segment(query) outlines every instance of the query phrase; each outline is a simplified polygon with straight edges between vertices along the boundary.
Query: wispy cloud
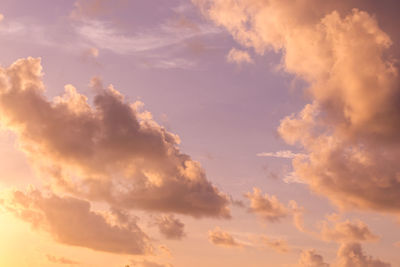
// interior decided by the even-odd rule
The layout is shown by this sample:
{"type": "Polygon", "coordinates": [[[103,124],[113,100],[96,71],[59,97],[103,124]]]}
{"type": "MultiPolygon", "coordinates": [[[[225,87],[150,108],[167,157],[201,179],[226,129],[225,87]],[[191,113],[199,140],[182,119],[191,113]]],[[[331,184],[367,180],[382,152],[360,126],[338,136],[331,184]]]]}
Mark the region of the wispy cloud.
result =
{"type": "Polygon", "coordinates": [[[47,253],[46,257],[48,261],[53,263],[60,264],[77,265],[79,264],[79,262],[69,259],[62,257],[58,257],[48,254],[47,253]]]}
{"type": "Polygon", "coordinates": [[[282,150],[284,151],[270,152],[266,152],[258,153],[257,156],[262,157],[268,157],[283,158],[290,159],[295,157],[297,156],[304,155],[306,154],[296,153],[295,153],[289,150],[282,150]]]}
{"type": "Polygon", "coordinates": [[[157,27],[140,32],[129,34],[125,33],[109,24],[109,23],[97,20],[88,20],[81,24],[80,24],[75,27],[76,31],[81,37],[100,49],[106,49],[118,54],[122,54],[127,55],[159,49],[178,44],[197,36],[220,33],[219,29],[213,26],[205,25],[197,25],[196,30],[185,27],[178,27],[168,22],[157,27]]]}
{"type": "Polygon", "coordinates": [[[253,60],[250,55],[247,51],[240,50],[238,49],[232,48],[229,52],[227,56],[227,61],[230,63],[235,63],[241,65],[239,64],[248,63],[253,63],[253,60]]]}
{"type": "Polygon", "coordinates": [[[306,184],[306,182],[299,177],[294,171],[287,173],[283,179],[284,182],[288,184],[293,183],[297,183],[306,184]]]}

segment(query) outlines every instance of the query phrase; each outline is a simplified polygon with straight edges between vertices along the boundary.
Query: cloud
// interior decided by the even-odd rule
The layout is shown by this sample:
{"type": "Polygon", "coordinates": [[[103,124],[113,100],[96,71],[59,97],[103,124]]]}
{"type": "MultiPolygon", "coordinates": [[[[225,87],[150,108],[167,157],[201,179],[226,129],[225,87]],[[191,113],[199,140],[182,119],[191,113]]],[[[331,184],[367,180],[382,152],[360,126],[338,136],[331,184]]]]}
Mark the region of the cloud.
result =
{"type": "Polygon", "coordinates": [[[83,60],[81,61],[88,62],[94,64],[98,66],[102,66],[101,65],[98,61],[98,58],[100,53],[98,49],[94,47],[90,47],[82,50],[80,57],[83,60]]]}
{"type": "MultiPolygon", "coordinates": [[[[152,248],[147,237],[137,225],[134,221],[125,225],[111,224],[102,213],[91,211],[91,204],[87,201],[71,197],[60,197],[53,194],[44,197],[41,192],[36,190],[32,190],[26,193],[19,191],[15,191],[11,192],[9,197],[3,199],[2,204],[5,209],[20,219],[28,223],[35,229],[47,232],[52,236],[55,241],[68,245],[75,246],[84,247],[99,251],[123,254],[141,255],[151,253],[152,248]]],[[[49,260],[54,258],[50,257],[49,260]]]]}
{"type": "Polygon", "coordinates": [[[307,250],[302,252],[298,263],[300,267],[330,267],[328,266],[337,267],[390,267],[391,265],[380,260],[364,254],[364,252],[360,244],[351,242],[349,243],[343,243],[338,250],[336,259],[334,264],[330,265],[324,262],[323,257],[320,255],[316,254],[315,250],[307,250]]]}
{"type": "Polygon", "coordinates": [[[92,45],[101,49],[105,49],[121,55],[131,55],[169,47],[174,45],[183,44],[187,41],[195,37],[216,34],[221,32],[216,27],[208,25],[199,25],[194,29],[175,25],[177,24],[167,22],[155,28],[146,30],[132,34],[125,33],[118,29],[113,27],[105,22],[97,20],[85,20],[85,21],[75,26],[76,33],[92,45]]]}
{"type": "Polygon", "coordinates": [[[4,19],[4,15],[0,13],[0,21],[1,23],[4,19]]]}
{"type": "Polygon", "coordinates": [[[179,240],[183,238],[186,235],[184,230],[184,226],[185,226],[180,220],[176,218],[172,215],[167,215],[163,216],[160,216],[155,218],[155,223],[158,227],[160,232],[165,238],[170,239],[174,239],[179,240]]]}
{"type": "Polygon", "coordinates": [[[179,137],[157,124],[152,118],[149,112],[140,110],[142,102],[130,103],[111,85],[105,89],[98,78],[92,79],[91,88],[96,94],[93,101],[93,106],[88,103],[85,95],[79,94],[72,85],[65,86],[65,94],[50,101],[45,96],[40,59],[29,58],[18,60],[8,68],[0,68],[0,116],[2,125],[16,134],[19,146],[27,155],[36,168],[43,172],[47,182],[55,190],[61,190],[82,198],[86,198],[95,201],[105,201],[115,208],[137,209],[185,214],[197,217],[209,217],[230,218],[229,198],[218,190],[207,178],[201,165],[179,150],[179,137]]]}
{"type": "Polygon", "coordinates": [[[295,156],[304,155],[302,154],[295,153],[289,150],[283,150],[285,151],[270,152],[266,152],[258,153],[257,156],[262,157],[273,157],[280,158],[291,159],[297,157],[295,156]]]}
{"type": "Polygon", "coordinates": [[[289,210],[274,196],[269,196],[268,194],[262,195],[261,190],[257,188],[253,188],[253,193],[248,192],[245,196],[250,200],[250,204],[249,211],[256,214],[263,219],[269,222],[277,222],[289,215],[289,210]]]}
{"type": "Polygon", "coordinates": [[[51,255],[47,254],[46,257],[49,262],[60,264],[79,265],[79,262],[75,261],[62,257],[58,257],[51,255]]]}
{"type": "Polygon", "coordinates": [[[317,230],[307,229],[304,225],[304,220],[303,216],[304,211],[303,208],[298,207],[296,203],[292,201],[291,206],[293,214],[294,224],[297,229],[301,232],[307,233],[315,237],[325,241],[331,241],[339,243],[360,242],[376,241],[380,238],[372,232],[367,224],[359,220],[350,221],[352,220],[339,221],[340,217],[338,214],[333,214],[326,216],[328,220],[321,221],[317,225],[317,230]]]}
{"type": "Polygon", "coordinates": [[[400,167],[397,163],[400,153],[399,145],[400,141],[399,129],[400,121],[400,84],[397,65],[389,53],[392,42],[390,37],[380,28],[375,18],[366,12],[353,8],[355,1],[327,1],[307,0],[303,1],[273,0],[268,1],[256,0],[192,0],[201,8],[202,12],[216,24],[225,27],[241,45],[253,49],[260,54],[273,50],[282,53],[281,69],[309,83],[306,93],[311,101],[297,114],[293,114],[283,119],[278,130],[283,139],[288,143],[298,146],[307,153],[307,157],[295,157],[292,162],[296,175],[308,184],[312,190],[328,197],[341,208],[365,209],[386,212],[400,213],[400,167]]]}
{"type": "Polygon", "coordinates": [[[170,258],[173,258],[173,255],[169,248],[164,245],[160,245],[159,248],[159,249],[163,255],[164,255],[170,258]]]}
{"type": "Polygon", "coordinates": [[[170,264],[161,264],[156,262],[145,260],[141,261],[133,261],[131,266],[134,267],[174,267],[170,264]]]}
{"type": "Polygon", "coordinates": [[[316,253],[316,251],[312,249],[313,250],[308,250],[302,251],[298,264],[299,267],[329,267],[330,265],[324,262],[324,260],[322,256],[316,253]]]}
{"type": "Polygon", "coordinates": [[[248,52],[241,50],[235,49],[237,48],[232,48],[229,52],[227,56],[227,61],[230,63],[235,63],[241,65],[239,64],[248,63],[253,63],[253,61],[251,57],[248,52]]]}
{"type": "Polygon", "coordinates": [[[93,47],[89,48],[84,52],[86,53],[84,53],[86,57],[97,58],[98,58],[99,54],[99,50],[97,48],[93,47]]]}
{"type": "Polygon", "coordinates": [[[297,229],[301,232],[308,232],[304,225],[304,207],[299,206],[296,201],[293,201],[293,200],[289,202],[289,206],[291,210],[293,217],[293,223],[296,228],[297,229]]]}
{"type": "Polygon", "coordinates": [[[323,221],[321,224],[321,228],[320,235],[322,239],[329,241],[333,241],[341,243],[351,242],[372,241],[376,240],[379,238],[373,234],[367,225],[361,221],[357,221],[353,222],[347,220],[345,221],[336,223],[331,227],[327,221],[323,221]]]}
{"type": "Polygon", "coordinates": [[[280,253],[285,253],[289,252],[289,247],[286,240],[282,239],[273,239],[266,236],[263,236],[259,239],[261,239],[261,244],[280,253]]]}
{"type": "Polygon", "coordinates": [[[346,243],[348,244],[343,244],[340,248],[338,252],[337,259],[337,267],[390,267],[391,265],[382,261],[378,259],[375,259],[370,256],[365,255],[363,250],[360,244],[356,243],[346,243]]]}
{"type": "Polygon", "coordinates": [[[210,230],[208,233],[208,237],[210,242],[215,245],[226,247],[238,247],[242,246],[241,244],[237,242],[231,234],[227,232],[222,230],[218,227],[213,230],[210,230]]]}

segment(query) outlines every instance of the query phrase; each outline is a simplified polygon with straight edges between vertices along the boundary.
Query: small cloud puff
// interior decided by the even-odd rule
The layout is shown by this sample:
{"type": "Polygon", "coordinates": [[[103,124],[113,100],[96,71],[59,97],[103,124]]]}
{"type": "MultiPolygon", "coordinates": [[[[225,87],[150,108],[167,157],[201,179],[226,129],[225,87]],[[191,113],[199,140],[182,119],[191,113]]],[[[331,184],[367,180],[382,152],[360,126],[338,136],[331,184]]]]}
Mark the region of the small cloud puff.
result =
{"type": "Polygon", "coordinates": [[[232,48],[229,52],[227,56],[227,61],[230,63],[235,63],[241,65],[239,64],[248,63],[253,63],[253,60],[248,52],[241,50],[235,49],[237,48],[232,48]]]}
{"type": "Polygon", "coordinates": [[[220,229],[219,227],[218,227],[213,230],[208,231],[208,237],[210,242],[215,245],[220,246],[232,248],[233,247],[240,247],[243,245],[239,243],[238,243],[233,236],[229,233],[220,229]]]}
{"type": "Polygon", "coordinates": [[[276,196],[270,196],[267,194],[262,195],[261,190],[257,188],[253,188],[253,193],[248,193],[244,195],[250,200],[249,211],[256,214],[261,218],[269,222],[278,222],[289,215],[289,209],[283,204],[278,200],[276,196]]]}

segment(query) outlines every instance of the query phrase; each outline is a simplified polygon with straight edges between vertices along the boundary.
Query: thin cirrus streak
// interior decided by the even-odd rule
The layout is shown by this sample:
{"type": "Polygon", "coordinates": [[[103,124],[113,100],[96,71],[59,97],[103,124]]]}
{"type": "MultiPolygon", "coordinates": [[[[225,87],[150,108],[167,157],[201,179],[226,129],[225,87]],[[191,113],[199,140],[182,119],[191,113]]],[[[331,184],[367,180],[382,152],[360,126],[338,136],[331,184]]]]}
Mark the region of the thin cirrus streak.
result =
{"type": "Polygon", "coordinates": [[[51,255],[47,254],[46,256],[49,262],[60,264],[64,264],[75,265],[81,264],[79,262],[69,259],[62,257],[58,257],[51,255]]]}

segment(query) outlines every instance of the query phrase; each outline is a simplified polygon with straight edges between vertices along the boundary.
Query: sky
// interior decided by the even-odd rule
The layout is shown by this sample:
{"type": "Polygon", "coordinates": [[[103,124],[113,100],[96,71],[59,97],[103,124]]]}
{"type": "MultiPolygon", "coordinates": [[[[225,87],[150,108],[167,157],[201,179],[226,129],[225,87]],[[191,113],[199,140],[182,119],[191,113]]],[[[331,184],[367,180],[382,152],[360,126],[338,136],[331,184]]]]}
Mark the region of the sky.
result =
{"type": "Polygon", "coordinates": [[[0,195],[0,266],[189,267],[400,267],[400,80],[399,76],[400,42],[400,5],[397,0],[123,0],[63,0],[55,1],[1,0],[0,5],[0,195]]]}

